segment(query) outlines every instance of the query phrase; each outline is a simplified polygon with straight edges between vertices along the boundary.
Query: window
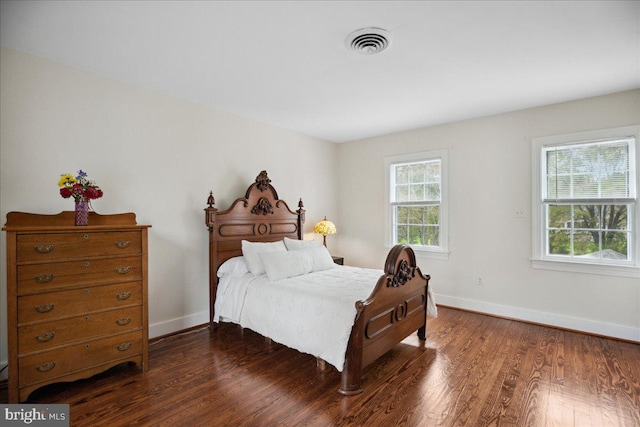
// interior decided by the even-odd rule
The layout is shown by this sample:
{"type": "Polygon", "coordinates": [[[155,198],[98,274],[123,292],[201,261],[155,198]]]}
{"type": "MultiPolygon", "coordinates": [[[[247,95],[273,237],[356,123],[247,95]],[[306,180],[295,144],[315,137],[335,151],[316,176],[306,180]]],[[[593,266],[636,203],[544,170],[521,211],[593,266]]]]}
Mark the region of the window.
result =
{"type": "Polygon", "coordinates": [[[537,173],[534,206],[538,213],[534,217],[534,229],[537,235],[534,239],[534,260],[551,261],[580,265],[609,267],[590,271],[605,273],[637,275],[637,269],[624,271],[614,267],[638,267],[638,243],[636,148],[637,127],[594,132],[580,135],[536,139],[533,144],[534,156],[539,163],[533,167],[537,173]]]}
{"type": "Polygon", "coordinates": [[[415,250],[436,253],[445,254],[447,249],[446,208],[446,151],[437,151],[402,156],[390,157],[386,159],[388,189],[387,228],[388,232],[387,241],[389,246],[397,244],[407,244],[412,246],[415,250]]]}

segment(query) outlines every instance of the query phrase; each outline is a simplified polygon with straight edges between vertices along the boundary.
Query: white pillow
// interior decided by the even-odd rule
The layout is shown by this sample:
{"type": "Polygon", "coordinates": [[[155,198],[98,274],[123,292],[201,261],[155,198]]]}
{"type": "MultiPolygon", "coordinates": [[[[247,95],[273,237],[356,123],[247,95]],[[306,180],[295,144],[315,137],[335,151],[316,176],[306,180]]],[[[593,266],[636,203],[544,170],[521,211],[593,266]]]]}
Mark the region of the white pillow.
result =
{"type": "Polygon", "coordinates": [[[309,254],[302,251],[288,251],[284,252],[279,251],[267,252],[258,253],[264,267],[269,280],[273,281],[301,275],[311,272],[312,268],[312,260],[309,254]]]}
{"type": "Polygon", "coordinates": [[[312,247],[320,246],[322,244],[315,240],[301,240],[291,239],[285,236],[284,241],[286,247],[288,251],[294,250],[298,250],[307,248],[312,247]]]}
{"type": "Polygon", "coordinates": [[[336,265],[333,260],[333,259],[325,246],[319,245],[320,246],[312,247],[300,250],[300,252],[304,252],[308,254],[311,258],[312,264],[312,272],[325,270],[336,267],[336,265]]]}
{"type": "Polygon", "coordinates": [[[237,256],[239,257],[234,257],[227,260],[218,268],[217,275],[220,278],[229,275],[233,274],[240,275],[248,273],[249,271],[247,264],[243,256],[237,256]]]}
{"type": "Polygon", "coordinates": [[[258,254],[264,252],[283,251],[287,250],[283,241],[269,242],[250,242],[242,239],[242,251],[250,272],[257,276],[265,273],[265,270],[258,254]]]}

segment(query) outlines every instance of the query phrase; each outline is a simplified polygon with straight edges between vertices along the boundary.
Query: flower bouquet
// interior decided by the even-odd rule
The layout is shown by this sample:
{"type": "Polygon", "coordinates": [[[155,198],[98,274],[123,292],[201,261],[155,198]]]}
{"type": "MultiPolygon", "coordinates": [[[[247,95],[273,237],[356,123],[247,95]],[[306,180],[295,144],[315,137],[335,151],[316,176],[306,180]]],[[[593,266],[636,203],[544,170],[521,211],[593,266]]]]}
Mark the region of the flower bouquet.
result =
{"type": "Polygon", "coordinates": [[[103,196],[103,192],[95,182],[87,178],[87,173],[79,169],[77,177],[68,173],[62,175],[58,183],[60,190],[60,195],[64,198],[68,198],[73,197],[75,201],[75,225],[88,225],[88,213],[90,200],[101,198],[103,196]]]}

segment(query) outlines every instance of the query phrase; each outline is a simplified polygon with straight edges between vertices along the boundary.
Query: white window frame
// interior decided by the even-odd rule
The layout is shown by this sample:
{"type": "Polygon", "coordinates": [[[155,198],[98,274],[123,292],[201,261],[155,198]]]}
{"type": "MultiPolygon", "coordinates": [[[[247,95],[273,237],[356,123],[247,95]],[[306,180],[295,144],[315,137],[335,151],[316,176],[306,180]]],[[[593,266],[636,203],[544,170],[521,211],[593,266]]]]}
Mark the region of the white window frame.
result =
{"type": "Polygon", "coordinates": [[[543,175],[544,167],[544,147],[584,143],[617,139],[634,138],[635,142],[630,150],[629,166],[635,168],[635,177],[630,177],[632,190],[640,188],[640,174],[638,170],[640,163],[638,144],[640,144],[640,126],[627,126],[616,128],[537,138],[533,138],[531,143],[532,155],[532,258],[532,264],[534,268],[628,277],[640,277],[640,197],[633,193],[636,202],[631,202],[631,208],[628,214],[628,225],[631,230],[631,239],[628,243],[629,259],[622,262],[555,256],[546,254],[546,205],[543,200],[546,183],[543,175]]]}
{"type": "Polygon", "coordinates": [[[439,246],[410,245],[419,255],[423,255],[427,258],[436,259],[448,259],[449,254],[448,247],[448,206],[449,202],[448,191],[448,150],[442,149],[430,151],[385,157],[385,227],[385,244],[388,249],[394,246],[393,216],[392,191],[391,187],[392,179],[391,172],[392,166],[402,163],[408,163],[439,160],[441,169],[441,188],[440,217],[439,246]]]}

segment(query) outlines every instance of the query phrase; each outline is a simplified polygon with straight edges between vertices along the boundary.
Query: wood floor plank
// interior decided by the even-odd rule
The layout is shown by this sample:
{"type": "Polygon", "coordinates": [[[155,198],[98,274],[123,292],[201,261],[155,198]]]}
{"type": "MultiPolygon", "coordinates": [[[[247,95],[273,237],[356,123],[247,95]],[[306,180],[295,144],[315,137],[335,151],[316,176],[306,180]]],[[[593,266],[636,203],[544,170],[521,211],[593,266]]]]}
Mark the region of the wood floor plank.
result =
{"type": "Polygon", "coordinates": [[[516,376],[514,370],[518,368],[513,364],[518,362],[519,358],[514,359],[513,355],[525,325],[518,322],[510,322],[505,325],[506,332],[504,340],[500,348],[500,356],[496,361],[499,369],[497,373],[483,405],[481,411],[480,421],[487,425],[494,426],[498,426],[504,423],[506,415],[506,409],[511,403],[513,396],[516,376]]]}
{"type": "MultiPolygon", "coordinates": [[[[236,326],[224,324],[215,332],[205,328],[161,339],[150,346],[150,370],[142,374],[135,365],[122,365],[89,379],[66,384],[54,384],[35,391],[29,399],[35,403],[70,403],[72,426],[300,426],[578,426],[639,426],[640,422],[640,345],[612,340],[440,307],[438,319],[429,319],[426,343],[412,335],[364,370],[364,393],[349,397],[339,395],[340,373],[332,368],[322,371],[316,365],[315,359],[236,326]]],[[[6,402],[7,392],[0,389],[0,401],[6,402]]]]}

